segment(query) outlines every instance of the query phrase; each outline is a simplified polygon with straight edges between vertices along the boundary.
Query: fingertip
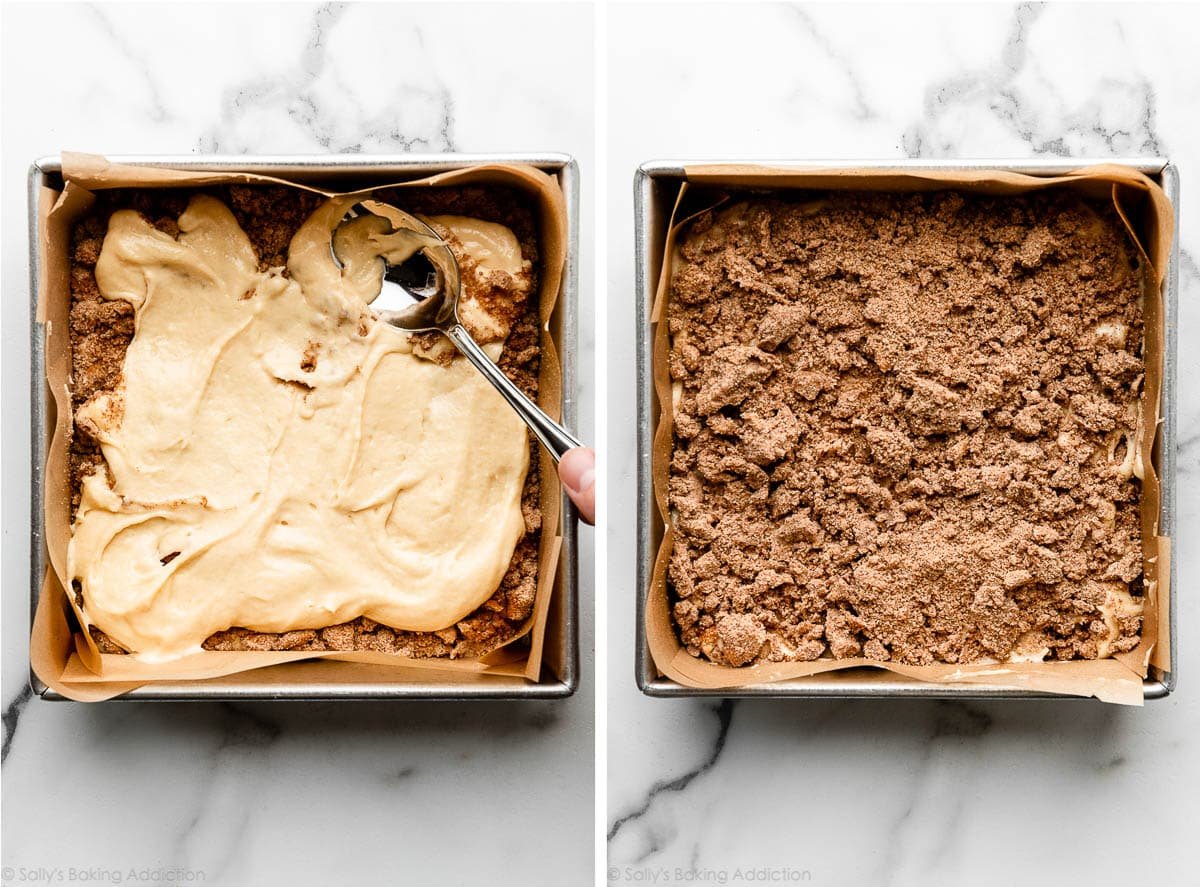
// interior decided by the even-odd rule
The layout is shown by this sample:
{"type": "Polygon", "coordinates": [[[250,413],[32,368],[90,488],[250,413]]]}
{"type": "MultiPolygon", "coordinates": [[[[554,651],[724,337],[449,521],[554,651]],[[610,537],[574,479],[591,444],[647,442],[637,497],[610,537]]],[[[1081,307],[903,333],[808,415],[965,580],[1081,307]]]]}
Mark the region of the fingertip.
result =
{"type": "Polygon", "coordinates": [[[571,450],[564,454],[558,465],[559,476],[581,519],[590,525],[594,525],[595,515],[595,451],[587,447],[580,447],[571,450]]]}
{"type": "Polygon", "coordinates": [[[559,476],[565,486],[570,490],[576,492],[582,492],[591,488],[595,482],[595,453],[591,448],[579,447],[568,451],[562,458],[558,467],[559,476]]]}

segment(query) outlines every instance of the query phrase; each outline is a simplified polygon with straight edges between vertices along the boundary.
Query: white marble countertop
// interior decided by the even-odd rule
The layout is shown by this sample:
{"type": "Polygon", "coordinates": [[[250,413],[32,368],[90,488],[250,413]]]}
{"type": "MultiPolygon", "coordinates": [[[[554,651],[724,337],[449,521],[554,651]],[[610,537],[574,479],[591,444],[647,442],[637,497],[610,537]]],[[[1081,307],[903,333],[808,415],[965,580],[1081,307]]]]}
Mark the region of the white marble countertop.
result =
{"type": "Polygon", "coordinates": [[[1200,663],[1191,628],[1196,617],[1198,470],[1200,351],[1188,344],[1200,320],[1200,242],[1188,211],[1200,204],[1198,7],[946,5],[788,6],[641,5],[610,9],[609,169],[610,316],[608,444],[611,459],[609,545],[609,876],[611,883],[807,883],[837,885],[1140,883],[1139,874],[1165,879],[1191,868],[1200,783],[1200,703],[1192,682],[1200,663]],[[1164,154],[1180,165],[1183,185],[1178,529],[1181,686],[1174,697],[1133,710],[1086,702],[809,702],[664,700],[642,697],[633,685],[634,500],[632,178],[637,163],[654,158],[1020,158],[1043,154],[1093,158],[1164,154]],[[775,879],[735,880],[739,866],[775,879]]]}
{"type": "MultiPolygon", "coordinates": [[[[33,158],[67,149],[112,153],[569,152],[586,171],[593,164],[591,9],[568,6],[241,5],[29,6],[3,8],[3,326],[4,408],[3,793],[4,885],[21,883],[20,868],[93,872],[92,884],[129,883],[129,870],[182,871],[172,883],[302,885],[403,883],[556,885],[589,882],[593,868],[592,672],[590,620],[585,620],[583,688],[566,702],[465,704],[77,704],[30,701],[26,682],[28,539],[28,329],[24,175],[33,158]]],[[[592,438],[591,324],[580,327],[581,434],[592,438]]],[[[581,532],[582,607],[591,611],[591,532],[581,532]]],[[[581,317],[592,316],[590,252],[582,266],[581,317]]],[[[590,242],[591,218],[582,216],[582,242],[590,242]]]]}

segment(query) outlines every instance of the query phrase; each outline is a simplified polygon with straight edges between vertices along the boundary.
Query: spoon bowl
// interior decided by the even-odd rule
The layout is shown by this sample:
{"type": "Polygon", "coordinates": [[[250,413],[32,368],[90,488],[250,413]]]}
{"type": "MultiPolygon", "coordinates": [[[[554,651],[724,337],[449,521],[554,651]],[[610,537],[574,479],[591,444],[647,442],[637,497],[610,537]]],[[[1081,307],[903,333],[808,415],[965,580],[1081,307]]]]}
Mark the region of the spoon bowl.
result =
{"type": "Polygon", "coordinates": [[[390,205],[373,200],[364,200],[352,207],[334,230],[330,246],[334,261],[340,269],[343,263],[336,250],[337,233],[342,227],[364,216],[383,218],[391,226],[386,236],[402,235],[399,244],[380,256],[384,266],[380,293],[371,306],[383,321],[394,327],[412,333],[434,331],[442,332],[455,346],[488,380],[526,423],[557,462],[567,451],[583,444],[522,393],[492,361],[458,318],[458,305],[462,290],[458,264],[448,245],[423,221],[390,205]]]}

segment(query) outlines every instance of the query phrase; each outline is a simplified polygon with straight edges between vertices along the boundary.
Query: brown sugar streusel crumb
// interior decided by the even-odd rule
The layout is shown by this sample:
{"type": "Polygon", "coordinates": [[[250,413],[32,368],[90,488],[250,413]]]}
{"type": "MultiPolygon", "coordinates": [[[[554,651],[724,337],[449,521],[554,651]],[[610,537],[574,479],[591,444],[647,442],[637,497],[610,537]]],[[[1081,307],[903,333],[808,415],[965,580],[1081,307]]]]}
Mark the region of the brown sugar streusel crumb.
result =
{"type": "MultiPolygon", "coordinates": [[[[124,357],[133,335],[133,307],[123,301],[102,299],[93,274],[111,214],[120,209],[136,209],[162,231],[178,235],[176,220],[194,194],[205,193],[220,199],[230,208],[257,251],[262,269],[286,265],[289,240],[324,198],[296,189],[271,186],[227,186],[201,189],[116,189],[97,192],[96,205],[74,227],[71,263],[70,339],[72,354],[72,410],[97,392],[118,389],[124,357]]],[[[505,576],[490,599],[455,625],[434,633],[398,631],[363,617],[341,625],[272,634],[235,628],[212,635],[203,645],[210,650],[296,650],[329,651],[374,650],[421,658],[466,658],[482,656],[512,639],[532,613],[537,580],[541,516],[537,442],[530,436],[530,462],[521,502],[526,534],[518,543],[505,576]]],[[[515,232],[525,258],[533,262],[532,294],[507,338],[498,366],[529,396],[536,399],[541,351],[538,333],[537,272],[539,265],[536,216],[528,197],[511,189],[467,187],[450,189],[378,190],[375,196],[416,213],[463,215],[503,224],[515,232]]],[[[105,463],[99,447],[82,429],[74,429],[69,456],[73,513],[78,506],[82,479],[105,463]]],[[[125,652],[99,629],[88,626],[102,652],[125,652]]],[[[75,588],[77,600],[86,605],[86,589],[75,588]]]]}
{"type": "Polygon", "coordinates": [[[1142,580],[1138,482],[1129,475],[1143,375],[1140,275],[1115,212],[1065,192],[997,199],[940,191],[922,195],[844,193],[783,199],[752,198],[703,214],[681,236],[668,313],[675,435],[668,487],[676,540],[668,574],[679,637],[689,653],[725,665],[856,657],[915,665],[1013,658],[1091,659],[1131,649],[1140,641],[1142,580]]]}

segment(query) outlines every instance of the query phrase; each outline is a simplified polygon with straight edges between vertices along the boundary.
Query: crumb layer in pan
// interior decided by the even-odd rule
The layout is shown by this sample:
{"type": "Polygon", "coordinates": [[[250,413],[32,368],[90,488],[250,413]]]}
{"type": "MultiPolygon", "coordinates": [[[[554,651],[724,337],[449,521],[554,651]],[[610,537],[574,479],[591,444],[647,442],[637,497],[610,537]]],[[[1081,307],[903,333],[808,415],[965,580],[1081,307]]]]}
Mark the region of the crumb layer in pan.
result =
{"type": "MultiPolygon", "coordinates": [[[[99,192],[97,205],[75,228],[73,249],[71,333],[74,407],[101,393],[119,391],[123,358],[133,334],[133,312],[128,302],[102,299],[97,288],[94,271],[110,216],[118,209],[136,209],[160,230],[177,236],[176,220],[192,198],[203,193],[227,204],[252,243],[262,269],[284,265],[289,240],[322,199],[295,189],[235,186],[180,190],[123,190],[99,192]]],[[[364,618],[333,626],[273,633],[234,628],[214,634],[203,643],[206,648],[229,650],[271,650],[294,649],[329,650],[370,649],[416,656],[478,656],[511,638],[531,612],[537,573],[537,541],[540,528],[536,458],[532,458],[520,501],[525,533],[516,546],[509,568],[491,598],[456,624],[435,632],[400,632],[364,618]]],[[[537,247],[532,209],[521,195],[501,189],[457,188],[399,195],[379,192],[378,196],[421,214],[465,216],[505,225],[516,234],[524,258],[531,259],[536,277],[537,247]]],[[[539,355],[535,299],[530,299],[508,336],[500,364],[530,396],[536,394],[539,355]]],[[[75,430],[71,450],[73,505],[78,506],[81,480],[103,463],[103,456],[84,428],[75,430]]],[[[93,627],[103,649],[114,653],[121,648],[93,627]]],[[[75,588],[86,606],[87,588],[75,588]]],[[[536,293],[536,278],[529,291],[536,293]]]]}
{"type": "Polygon", "coordinates": [[[676,542],[669,570],[675,624],[689,653],[725,665],[857,657],[911,664],[1099,658],[1137,646],[1141,626],[1142,564],[1134,441],[1143,376],[1141,282],[1126,235],[1113,210],[1062,191],[998,199],[951,192],[905,195],[840,193],[792,198],[747,197],[696,218],[681,235],[668,312],[675,435],[668,492],[676,542]]]}

